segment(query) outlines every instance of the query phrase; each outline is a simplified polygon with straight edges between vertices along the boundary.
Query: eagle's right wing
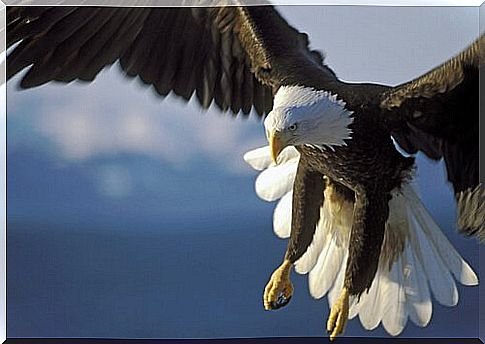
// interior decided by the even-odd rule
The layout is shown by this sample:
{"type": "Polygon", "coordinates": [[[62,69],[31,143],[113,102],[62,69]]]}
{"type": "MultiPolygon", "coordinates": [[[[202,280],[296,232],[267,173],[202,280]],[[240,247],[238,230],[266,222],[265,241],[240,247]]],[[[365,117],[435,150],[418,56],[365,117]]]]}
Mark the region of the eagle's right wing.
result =
{"type": "Polygon", "coordinates": [[[323,66],[323,60],[320,54],[309,49],[307,36],[291,27],[272,6],[230,7],[188,7],[166,8],[120,7],[8,7],[7,12],[7,47],[17,44],[7,57],[7,75],[8,79],[31,65],[19,84],[24,88],[34,87],[51,81],[70,82],[75,80],[92,81],[102,69],[118,61],[126,75],[132,77],[138,76],[144,83],[152,85],[162,97],[172,91],[187,100],[195,93],[201,106],[207,109],[213,101],[223,112],[229,109],[236,115],[240,110],[247,115],[253,106],[260,115],[268,113],[272,107],[273,90],[284,73],[282,61],[288,61],[296,65],[310,63],[331,77],[331,71],[323,66]]]}

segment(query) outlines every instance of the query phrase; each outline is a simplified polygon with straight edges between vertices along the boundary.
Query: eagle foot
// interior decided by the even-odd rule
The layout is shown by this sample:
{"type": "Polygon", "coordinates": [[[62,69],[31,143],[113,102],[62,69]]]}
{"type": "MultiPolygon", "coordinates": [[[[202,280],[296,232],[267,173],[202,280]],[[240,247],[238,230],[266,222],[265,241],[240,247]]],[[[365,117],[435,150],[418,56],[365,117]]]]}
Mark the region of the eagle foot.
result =
{"type": "Polygon", "coordinates": [[[349,294],[348,290],[344,287],[338,299],[332,307],[327,323],[327,330],[330,334],[330,340],[333,341],[336,337],[338,335],[343,333],[346,324],[348,320],[349,310],[349,294]]]}
{"type": "Polygon", "coordinates": [[[291,299],[293,292],[293,286],[290,280],[290,274],[292,265],[289,261],[285,260],[280,267],[275,270],[265,288],[263,297],[264,307],[267,310],[274,310],[278,309],[287,305],[291,299]]]}

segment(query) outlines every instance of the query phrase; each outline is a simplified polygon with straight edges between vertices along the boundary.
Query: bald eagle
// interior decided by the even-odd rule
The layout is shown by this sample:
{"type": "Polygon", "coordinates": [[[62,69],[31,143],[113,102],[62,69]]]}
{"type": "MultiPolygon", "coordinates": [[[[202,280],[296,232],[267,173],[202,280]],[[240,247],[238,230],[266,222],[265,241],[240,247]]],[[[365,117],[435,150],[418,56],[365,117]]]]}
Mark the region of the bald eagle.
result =
{"type": "Polygon", "coordinates": [[[458,301],[455,279],[468,286],[479,283],[475,273],[451,245],[423,206],[412,187],[414,157],[404,157],[396,148],[392,139],[408,154],[422,152],[432,159],[445,161],[448,179],[454,189],[458,211],[458,228],[463,234],[485,240],[484,188],[478,176],[478,78],[485,37],[481,37],[461,53],[421,77],[394,87],[376,84],[343,82],[325,63],[322,54],[309,48],[308,36],[291,27],[272,6],[225,6],[181,8],[11,7],[7,8],[7,46],[12,48],[7,59],[7,79],[28,68],[20,83],[21,88],[31,88],[50,82],[93,81],[102,69],[118,61],[127,76],[140,78],[144,83],[152,85],[161,96],[173,93],[188,101],[194,94],[203,109],[214,103],[223,111],[247,114],[253,109],[263,118],[269,146],[246,153],[245,160],[255,168],[263,171],[256,184],[258,195],[269,201],[280,199],[274,215],[274,228],[278,235],[289,238],[284,261],[271,276],[262,297],[265,309],[277,309],[287,304],[293,292],[290,275],[293,266],[299,273],[309,273],[310,293],[318,299],[328,293],[331,310],[327,325],[331,339],[342,333],[348,318],[358,315],[365,328],[372,329],[381,323],[390,334],[399,335],[409,318],[418,325],[425,326],[431,318],[431,292],[441,304],[454,305],[458,301]]]}

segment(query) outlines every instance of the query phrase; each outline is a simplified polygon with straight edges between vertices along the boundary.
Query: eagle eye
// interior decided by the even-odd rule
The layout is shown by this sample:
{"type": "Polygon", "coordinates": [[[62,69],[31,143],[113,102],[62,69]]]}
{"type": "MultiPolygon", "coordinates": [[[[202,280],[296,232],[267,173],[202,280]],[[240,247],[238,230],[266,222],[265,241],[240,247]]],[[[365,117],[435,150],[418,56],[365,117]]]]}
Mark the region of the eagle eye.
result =
{"type": "Polygon", "coordinates": [[[296,123],[291,125],[288,127],[289,132],[290,131],[295,131],[297,129],[297,125],[296,123]]]}

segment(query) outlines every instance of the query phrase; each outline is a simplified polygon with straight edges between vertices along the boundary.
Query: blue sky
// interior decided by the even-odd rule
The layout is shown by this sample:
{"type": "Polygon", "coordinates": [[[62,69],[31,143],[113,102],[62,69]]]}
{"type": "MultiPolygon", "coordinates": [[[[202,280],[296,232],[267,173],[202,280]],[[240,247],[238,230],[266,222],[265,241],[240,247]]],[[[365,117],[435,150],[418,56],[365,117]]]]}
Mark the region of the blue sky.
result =
{"type": "MultiPolygon", "coordinates": [[[[272,234],[271,222],[274,205],[259,200],[252,190],[256,173],[241,160],[244,152],[266,144],[261,122],[252,115],[250,119],[226,117],[214,109],[202,112],[194,101],[187,105],[171,95],[163,101],[136,80],[125,80],[115,65],[100,74],[93,84],[50,85],[19,92],[12,79],[7,86],[8,163],[9,307],[9,336],[99,336],[158,337],[321,335],[328,310],[326,301],[313,301],[306,290],[306,276],[295,276],[299,294],[286,309],[273,313],[264,312],[260,301],[264,285],[283,255],[285,243],[272,234]]],[[[376,82],[394,85],[418,76],[460,51],[478,35],[478,10],[474,8],[433,8],[286,6],[278,8],[292,25],[309,33],[312,47],[323,50],[327,56],[326,61],[343,80],[350,81],[376,82]]],[[[419,158],[418,181],[424,201],[447,235],[471,264],[478,270],[478,248],[475,242],[463,239],[453,230],[454,208],[451,190],[444,182],[444,166],[419,158]]],[[[459,288],[463,300],[455,310],[436,306],[431,325],[424,330],[408,324],[403,336],[477,336],[477,288],[459,288]]],[[[381,329],[366,333],[354,319],[349,325],[346,335],[386,335],[381,329]]]]}

